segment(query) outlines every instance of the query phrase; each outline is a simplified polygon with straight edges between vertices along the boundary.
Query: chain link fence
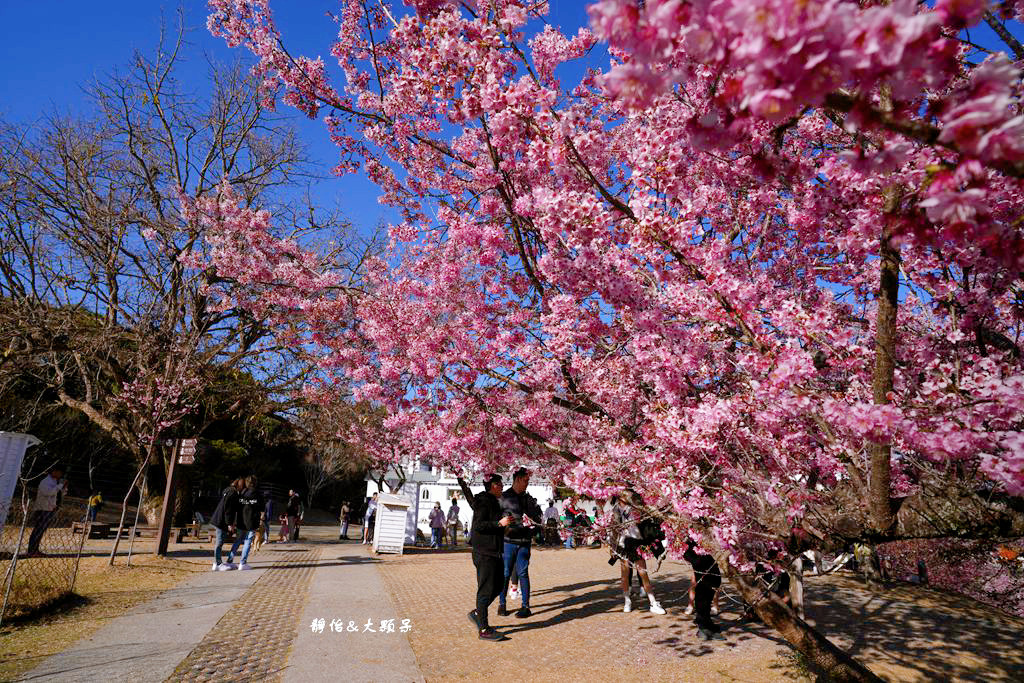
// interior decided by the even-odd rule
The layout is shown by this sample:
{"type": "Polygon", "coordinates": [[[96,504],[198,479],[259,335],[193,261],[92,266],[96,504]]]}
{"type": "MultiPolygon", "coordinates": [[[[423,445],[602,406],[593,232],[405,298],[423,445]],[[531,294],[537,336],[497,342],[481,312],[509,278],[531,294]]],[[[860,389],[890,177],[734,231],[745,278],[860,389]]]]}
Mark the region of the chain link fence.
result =
{"type": "Polygon", "coordinates": [[[70,595],[73,589],[86,533],[84,527],[85,510],[67,501],[50,514],[33,511],[34,485],[26,491],[23,479],[18,485],[6,522],[0,535],[0,574],[3,578],[0,611],[0,623],[29,616],[70,595]],[[75,534],[76,522],[82,528],[75,534]]]}

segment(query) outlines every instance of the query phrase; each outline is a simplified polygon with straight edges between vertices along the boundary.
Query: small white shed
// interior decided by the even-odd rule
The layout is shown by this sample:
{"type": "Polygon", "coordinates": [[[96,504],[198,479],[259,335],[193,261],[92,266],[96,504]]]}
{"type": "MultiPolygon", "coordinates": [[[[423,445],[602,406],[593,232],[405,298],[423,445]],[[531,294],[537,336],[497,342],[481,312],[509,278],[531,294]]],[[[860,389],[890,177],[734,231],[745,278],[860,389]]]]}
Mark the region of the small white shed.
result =
{"type": "Polygon", "coordinates": [[[407,516],[411,503],[407,498],[383,493],[378,495],[378,502],[374,532],[373,549],[375,553],[385,553],[402,554],[406,535],[407,516]]]}
{"type": "Polygon", "coordinates": [[[6,432],[0,432],[0,530],[2,530],[6,521],[12,498],[18,482],[25,452],[27,448],[42,443],[33,436],[26,434],[6,432]]]}

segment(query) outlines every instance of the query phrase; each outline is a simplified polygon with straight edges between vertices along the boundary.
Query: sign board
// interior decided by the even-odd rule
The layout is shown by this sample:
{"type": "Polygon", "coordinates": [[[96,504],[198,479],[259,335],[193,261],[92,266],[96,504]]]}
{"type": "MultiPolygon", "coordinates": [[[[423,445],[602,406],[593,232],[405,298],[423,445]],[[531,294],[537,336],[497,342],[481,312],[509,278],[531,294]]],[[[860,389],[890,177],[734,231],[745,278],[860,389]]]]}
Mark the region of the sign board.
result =
{"type": "Polygon", "coordinates": [[[189,465],[194,464],[195,458],[195,450],[197,442],[197,439],[194,438],[190,439],[181,439],[178,452],[178,464],[189,465]]]}

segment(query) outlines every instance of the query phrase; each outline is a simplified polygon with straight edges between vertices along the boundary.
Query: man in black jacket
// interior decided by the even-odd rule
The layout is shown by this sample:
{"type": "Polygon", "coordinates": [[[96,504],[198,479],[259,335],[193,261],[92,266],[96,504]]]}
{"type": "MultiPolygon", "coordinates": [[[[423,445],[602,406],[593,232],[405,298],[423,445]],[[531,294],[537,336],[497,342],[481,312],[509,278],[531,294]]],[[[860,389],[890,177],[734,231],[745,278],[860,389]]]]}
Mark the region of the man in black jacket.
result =
{"type": "Polygon", "coordinates": [[[474,497],[472,505],[473,513],[471,542],[473,555],[473,562],[477,572],[477,584],[476,609],[469,613],[470,620],[477,626],[479,639],[496,641],[505,639],[488,625],[488,607],[501,592],[504,584],[504,574],[502,556],[504,535],[512,520],[511,516],[503,514],[499,502],[502,489],[501,475],[491,474],[484,481],[485,490],[474,497]]]}
{"type": "Polygon", "coordinates": [[[244,486],[244,482],[240,477],[222,491],[221,498],[210,519],[210,523],[215,529],[213,570],[222,571],[235,568],[229,564],[222,561],[222,545],[226,536],[235,531],[235,521],[238,504],[238,495],[244,486]]]}
{"type": "Polygon", "coordinates": [[[529,607],[530,585],[528,573],[532,538],[540,524],[542,512],[535,499],[526,492],[530,477],[530,471],[521,467],[514,472],[512,486],[501,495],[500,503],[502,511],[513,519],[504,540],[503,555],[504,564],[503,575],[503,586],[499,599],[498,615],[505,616],[509,613],[506,607],[509,580],[513,573],[517,576],[522,598],[522,606],[514,615],[520,618],[530,617],[532,613],[529,607]]]}
{"type": "Polygon", "coordinates": [[[257,490],[258,481],[256,475],[250,475],[245,480],[245,487],[238,497],[238,505],[235,518],[236,538],[228,554],[228,565],[233,568],[232,559],[239,547],[244,542],[239,570],[248,570],[252,568],[247,562],[255,534],[256,529],[262,526],[264,515],[264,502],[262,494],[257,490]]]}

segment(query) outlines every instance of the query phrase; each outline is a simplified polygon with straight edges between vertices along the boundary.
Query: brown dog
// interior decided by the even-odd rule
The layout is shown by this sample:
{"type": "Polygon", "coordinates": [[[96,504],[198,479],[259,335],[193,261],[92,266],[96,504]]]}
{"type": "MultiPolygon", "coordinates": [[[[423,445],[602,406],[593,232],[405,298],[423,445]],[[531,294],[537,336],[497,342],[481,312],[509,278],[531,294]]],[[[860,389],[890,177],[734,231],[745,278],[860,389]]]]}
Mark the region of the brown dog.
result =
{"type": "Polygon", "coordinates": [[[253,550],[258,552],[261,548],[265,541],[264,534],[264,530],[262,526],[261,526],[255,530],[253,542],[253,550]]]}

